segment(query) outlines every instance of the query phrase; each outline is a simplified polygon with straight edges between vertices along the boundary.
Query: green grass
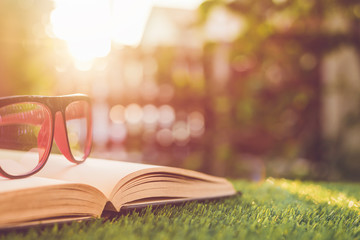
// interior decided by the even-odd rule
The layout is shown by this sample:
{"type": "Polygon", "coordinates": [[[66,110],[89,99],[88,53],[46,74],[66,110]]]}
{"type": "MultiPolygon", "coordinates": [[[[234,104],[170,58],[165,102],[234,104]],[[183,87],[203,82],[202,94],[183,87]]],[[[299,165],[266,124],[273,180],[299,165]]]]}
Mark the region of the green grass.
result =
{"type": "Polygon", "coordinates": [[[220,200],[197,203],[192,202],[179,206],[167,206],[155,209],[148,208],[141,211],[117,217],[111,220],[98,219],[81,223],[75,222],[70,224],[42,227],[34,227],[24,231],[12,231],[0,234],[0,239],[317,239],[360,239],[360,184],[348,183],[319,183],[269,179],[261,183],[251,183],[244,181],[233,181],[235,188],[242,191],[243,195],[220,200]]]}

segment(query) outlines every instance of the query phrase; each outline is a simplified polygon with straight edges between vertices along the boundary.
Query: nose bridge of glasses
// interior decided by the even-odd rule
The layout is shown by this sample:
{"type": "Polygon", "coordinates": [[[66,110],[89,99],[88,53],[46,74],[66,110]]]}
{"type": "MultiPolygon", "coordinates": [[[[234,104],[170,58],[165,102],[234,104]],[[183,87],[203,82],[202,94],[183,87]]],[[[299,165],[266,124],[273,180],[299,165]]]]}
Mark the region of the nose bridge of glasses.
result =
{"type": "Polygon", "coordinates": [[[58,147],[62,153],[69,161],[74,162],[73,159],[71,152],[70,152],[68,140],[66,130],[65,124],[64,120],[63,115],[59,110],[55,115],[54,134],[55,141],[58,147]]]}
{"type": "Polygon", "coordinates": [[[50,96],[52,97],[47,97],[44,99],[47,106],[50,107],[50,108],[53,113],[54,114],[58,112],[59,111],[63,111],[64,108],[68,103],[66,98],[58,97],[54,97],[50,96]]]}

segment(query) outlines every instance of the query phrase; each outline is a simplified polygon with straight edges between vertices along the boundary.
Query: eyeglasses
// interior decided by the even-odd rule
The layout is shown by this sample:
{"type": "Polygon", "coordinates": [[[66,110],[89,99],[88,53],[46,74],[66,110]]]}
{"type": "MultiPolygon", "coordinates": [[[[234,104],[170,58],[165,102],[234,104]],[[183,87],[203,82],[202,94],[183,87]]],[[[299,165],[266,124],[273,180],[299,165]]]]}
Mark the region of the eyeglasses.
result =
{"type": "Polygon", "coordinates": [[[21,178],[29,176],[39,171],[45,164],[51,151],[53,139],[54,138],[59,149],[66,158],[70,161],[77,164],[82,163],[88,156],[91,150],[92,132],[91,104],[88,96],[80,94],[53,97],[41,96],[16,96],[0,98],[0,176],[8,178],[21,178]]]}

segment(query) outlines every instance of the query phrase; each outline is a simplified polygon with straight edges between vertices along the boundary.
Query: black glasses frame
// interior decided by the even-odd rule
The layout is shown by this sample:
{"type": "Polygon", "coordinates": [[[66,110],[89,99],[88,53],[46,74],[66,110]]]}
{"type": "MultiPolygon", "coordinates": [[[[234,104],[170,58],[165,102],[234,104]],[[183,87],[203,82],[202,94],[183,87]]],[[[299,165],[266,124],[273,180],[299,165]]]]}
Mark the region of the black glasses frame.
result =
{"type": "Polygon", "coordinates": [[[66,153],[62,152],[68,160],[74,163],[78,164],[83,163],[90,153],[92,145],[92,126],[91,99],[87,95],[81,94],[70,94],[72,95],[54,96],[44,96],[28,95],[16,96],[4,97],[0,98],[0,108],[4,107],[8,105],[19,103],[38,103],[42,105],[49,111],[50,117],[50,142],[47,147],[46,151],[43,157],[39,161],[38,165],[30,172],[22,175],[12,175],[7,173],[0,167],[0,176],[12,179],[22,178],[30,176],[38,172],[43,168],[47,161],[50,154],[54,138],[55,122],[57,113],[61,113],[62,124],[65,132],[62,133],[66,135],[66,146],[61,146],[66,148],[66,153]],[[85,151],[84,155],[83,160],[76,160],[72,154],[70,148],[66,126],[65,109],[66,111],[67,106],[76,101],[86,101],[89,105],[89,113],[87,117],[87,131],[87,135],[85,151]]]}

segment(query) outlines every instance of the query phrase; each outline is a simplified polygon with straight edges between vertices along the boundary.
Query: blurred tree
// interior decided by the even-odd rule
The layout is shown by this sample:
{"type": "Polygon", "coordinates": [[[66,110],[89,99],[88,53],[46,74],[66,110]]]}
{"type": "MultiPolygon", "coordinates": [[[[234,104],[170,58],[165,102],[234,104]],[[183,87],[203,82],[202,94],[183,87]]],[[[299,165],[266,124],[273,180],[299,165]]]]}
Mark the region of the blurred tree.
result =
{"type": "MultiPolygon", "coordinates": [[[[243,27],[236,38],[222,41],[210,41],[204,46],[207,85],[207,115],[210,119],[208,128],[213,129],[209,138],[208,149],[207,158],[210,162],[211,171],[218,171],[220,161],[224,167],[223,174],[236,174],[237,156],[241,153],[249,153],[266,157],[279,156],[291,159],[299,157],[311,159],[315,166],[324,167],[327,160],[323,155],[322,123],[321,114],[322,85],[321,64],[325,55],[344,45],[350,45],[360,50],[360,30],[359,26],[360,14],[360,4],[353,0],[290,1],[282,0],[268,0],[254,1],[242,0],[230,1],[210,0],[203,3],[199,10],[201,24],[206,27],[207,23],[220,8],[237,17],[243,27]],[[220,68],[221,61],[230,66],[227,71],[220,68]],[[220,84],[221,73],[224,78],[220,84]],[[217,59],[222,56],[226,57],[222,60],[217,59]],[[216,68],[221,72],[216,74],[216,68]]],[[[225,34],[220,29],[219,34],[225,34]]]]}
{"type": "Polygon", "coordinates": [[[1,0],[0,4],[0,82],[1,86],[0,91],[0,96],[19,94],[48,94],[51,89],[54,77],[53,62],[51,55],[53,47],[49,37],[46,33],[47,25],[49,21],[49,15],[52,8],[53,2],[46,0],[35,1],[31,0],[1,0]]]}

